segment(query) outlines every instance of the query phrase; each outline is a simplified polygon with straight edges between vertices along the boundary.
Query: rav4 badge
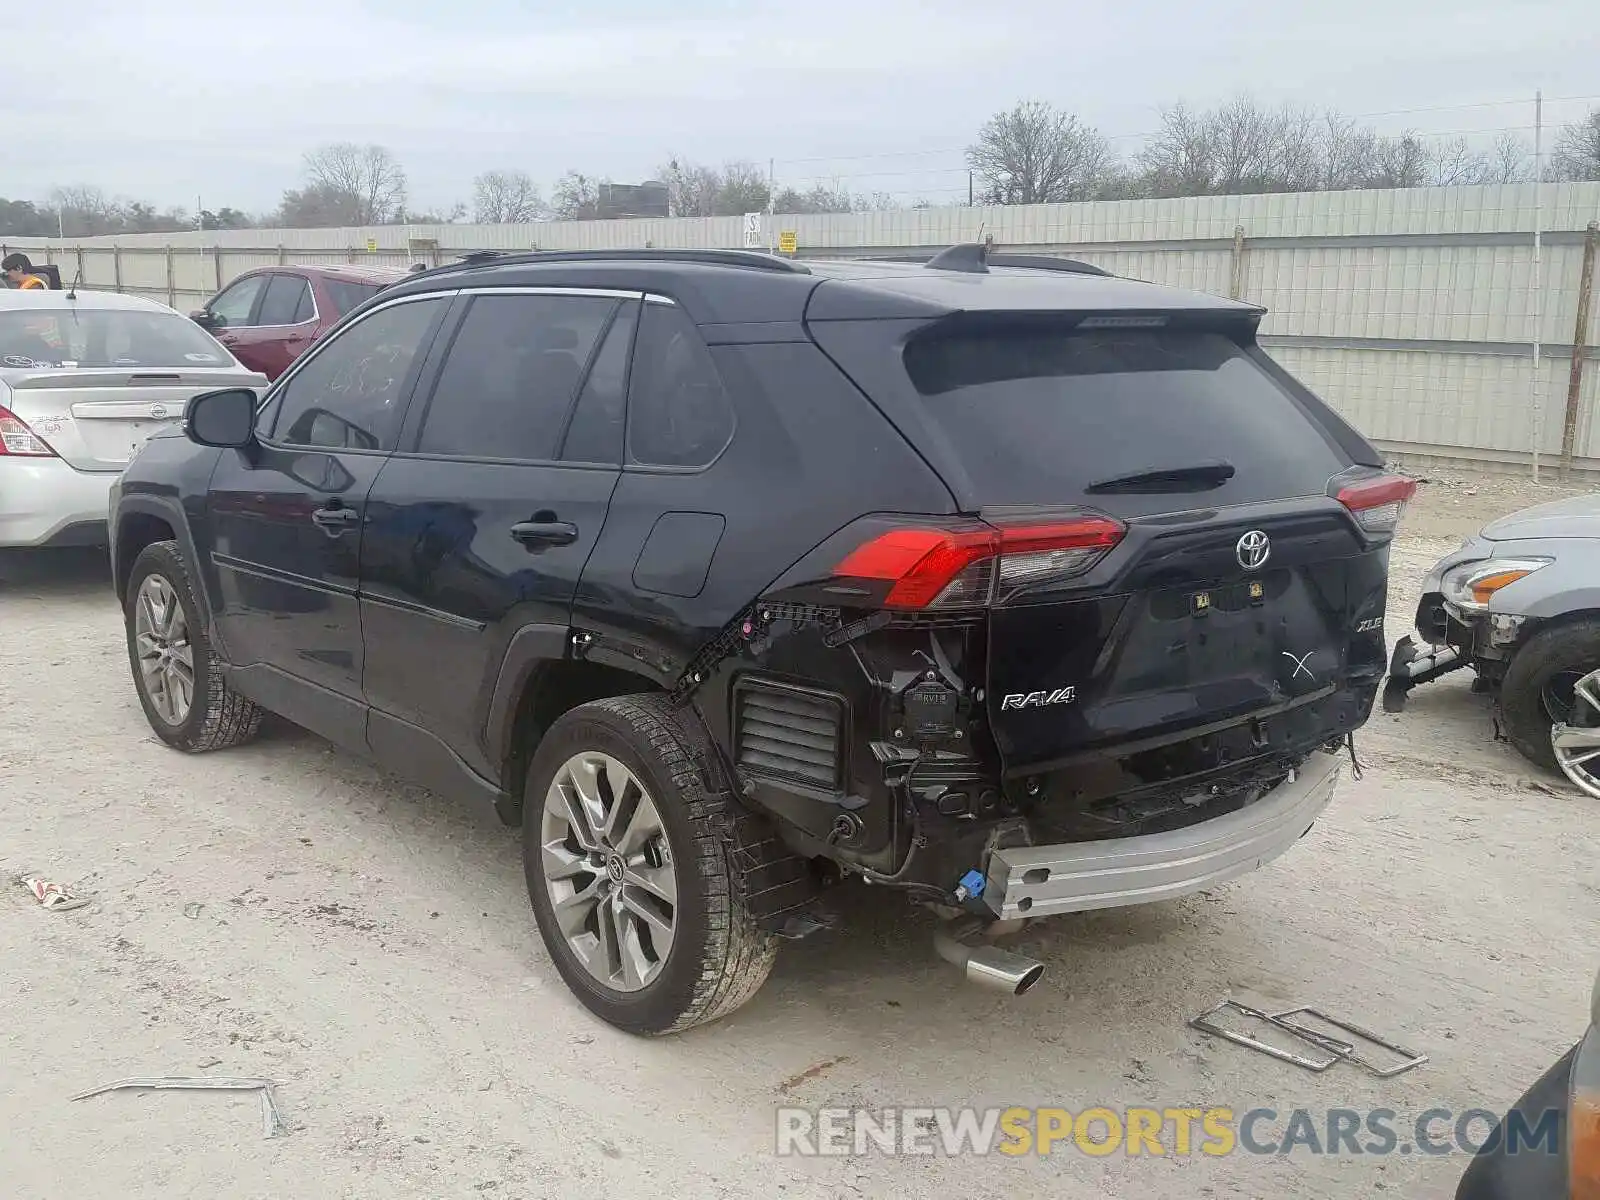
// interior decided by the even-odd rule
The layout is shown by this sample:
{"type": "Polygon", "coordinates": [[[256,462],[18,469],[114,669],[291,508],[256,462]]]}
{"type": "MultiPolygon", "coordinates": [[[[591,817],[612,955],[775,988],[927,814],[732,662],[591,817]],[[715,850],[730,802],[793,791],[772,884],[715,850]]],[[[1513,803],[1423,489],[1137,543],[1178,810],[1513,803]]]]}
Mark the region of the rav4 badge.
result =
{"type": "Polygon", "coordinates": [[[1003,696],[1001,710],[1024,709],[1071,703],[1075,701],[1075,685],[1047,691],[1039,691],[1007,694],[1003,696]]]}

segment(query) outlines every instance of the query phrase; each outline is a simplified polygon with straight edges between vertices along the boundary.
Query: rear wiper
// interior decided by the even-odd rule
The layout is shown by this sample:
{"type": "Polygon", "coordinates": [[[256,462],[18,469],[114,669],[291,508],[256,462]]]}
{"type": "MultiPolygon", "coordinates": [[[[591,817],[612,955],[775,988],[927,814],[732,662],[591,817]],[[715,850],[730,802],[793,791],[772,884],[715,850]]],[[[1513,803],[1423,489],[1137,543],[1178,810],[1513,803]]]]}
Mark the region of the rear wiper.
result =
{"type": "Polygon", "coordinates": [[[1199,491],[1221,486],[1234,476],[1236,471],[1233,465],[1223,460],[1186,466],[1145,470],[1094,482],[1084,489],[1087,494],[1126,493],[1157,493],[1199,491]]]}

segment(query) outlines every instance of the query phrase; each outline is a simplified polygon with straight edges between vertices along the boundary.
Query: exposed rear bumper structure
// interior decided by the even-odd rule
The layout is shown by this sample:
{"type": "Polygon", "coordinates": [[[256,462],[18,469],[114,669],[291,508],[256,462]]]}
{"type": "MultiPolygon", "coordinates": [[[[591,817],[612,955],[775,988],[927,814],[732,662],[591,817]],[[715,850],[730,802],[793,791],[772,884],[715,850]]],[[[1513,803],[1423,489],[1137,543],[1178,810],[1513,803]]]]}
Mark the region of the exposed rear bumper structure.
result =
{"type": "Polygon", "coordinates": [[[1302,766],[1296,776],[1246,808],[1178,830],[1129,838],[1049,846],[1018,847],[998,850],[991,854],[984,899],[1000,919],[1023,918],[1163,901],[1187,895],[1254,870],[1282,854],[1307,831],[1332,798],[1343,762],[1335,753],[1317,751],[1302,766]]]}

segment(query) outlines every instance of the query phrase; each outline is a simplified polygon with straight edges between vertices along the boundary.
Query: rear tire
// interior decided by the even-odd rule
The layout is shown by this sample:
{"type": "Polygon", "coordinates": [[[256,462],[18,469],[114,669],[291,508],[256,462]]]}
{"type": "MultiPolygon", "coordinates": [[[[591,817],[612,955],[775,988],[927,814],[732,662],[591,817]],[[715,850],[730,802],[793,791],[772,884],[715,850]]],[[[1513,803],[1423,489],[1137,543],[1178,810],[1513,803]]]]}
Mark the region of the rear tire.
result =
{"type": "Polygon", "coordinates": [[[228,688],[220,662],[211,645],[186,564],[175,541],[154,542],[143,550],[131,568],[124,607],[128,651],[136,690],[152,730],[168,745],[191,754],[240,745],[256,735],[264,713],[258,706],[228,688]]]}
{"type": "Polygon", "coordinates": [[[523,811],[525,875],[539,930],[559,974],[582,1003],[600,1018],[628,1032],[649,1035],[671,1034],[724,1017],[748,1001],[764,983],[776,958],[776,938],[757,927],[739,895],[724,833],[735,825],[731,800],[705,787],[700,766],[716,761],[705,733],[681,718],[661,695],[637,695],[598,700],[572,709],[553,724],[535,752],[527,774],[523,811]]]}
{"type": "Polygon", "coordinates": [[[1501,682],[1499,706],[1508,739],[1529,760],[1552,771],[1560,770],[1551,741],[1551,727],[1557,720],[1566,721],[1570,715],[1552,713],[1551,708],[1571,703],[1571,682],[1600,667],[1600,620],[1589,619],[1550,627],[1535,634],[1514,655],[1501,682]]]}

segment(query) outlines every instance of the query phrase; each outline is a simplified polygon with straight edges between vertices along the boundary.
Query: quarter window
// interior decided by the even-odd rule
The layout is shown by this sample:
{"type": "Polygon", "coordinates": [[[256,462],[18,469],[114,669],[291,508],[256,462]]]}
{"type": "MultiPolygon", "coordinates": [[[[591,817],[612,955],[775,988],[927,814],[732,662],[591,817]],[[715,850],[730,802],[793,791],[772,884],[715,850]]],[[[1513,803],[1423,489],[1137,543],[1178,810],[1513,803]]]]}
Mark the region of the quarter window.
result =
{"type": "Polygon", "coordinates": [[[676,305],[649,303],[644,306],[632,365],[628,412],[628,460],[630,464],[687,468],[706,466],[720,454],[734,434],[733,408],[713,361],[692,320],[676,305]]]}

